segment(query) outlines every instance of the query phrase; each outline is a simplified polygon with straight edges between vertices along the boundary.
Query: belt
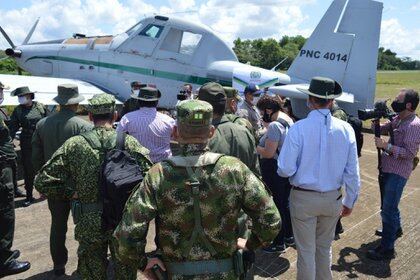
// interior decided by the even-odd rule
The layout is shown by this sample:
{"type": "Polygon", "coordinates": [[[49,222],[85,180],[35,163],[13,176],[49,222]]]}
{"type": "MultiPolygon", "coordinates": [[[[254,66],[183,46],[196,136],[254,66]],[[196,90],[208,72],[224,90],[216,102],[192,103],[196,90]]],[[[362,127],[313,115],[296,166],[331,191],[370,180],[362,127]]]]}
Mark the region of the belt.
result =
{"type": "MultiPolygon", "coordinates": [[[[314,190],[302,188],[296,186],[292,186],[292,189],[300,191],[312,192],[319,193],[324,193],[326,192],[322,192],[314,190]]],[[[336,189],[338,191],[342,188],[340,187],[336,189]]]]}
{"type": "Polygon", "coordinates": [[[185,275],[189,275],[210,274],[219,273],[232,271],[234,269],[232,257],[227,259],[214,260],[198,261],[187,262],[171,263],[165,263],[165,267],[167,268],[168,272],[172,274],[185,275]]]}

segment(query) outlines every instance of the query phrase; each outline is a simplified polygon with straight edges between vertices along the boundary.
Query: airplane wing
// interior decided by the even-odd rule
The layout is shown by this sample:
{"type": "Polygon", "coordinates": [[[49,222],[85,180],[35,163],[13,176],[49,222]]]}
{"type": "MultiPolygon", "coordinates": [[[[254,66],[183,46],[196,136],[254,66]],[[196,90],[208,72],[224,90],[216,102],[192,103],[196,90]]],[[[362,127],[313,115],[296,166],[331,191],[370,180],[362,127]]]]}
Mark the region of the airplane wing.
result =
{"type": "MultiPolygon", "coordinates": [[[[269,87],[269,91],[275,94],[282,95],[280,96],[301,99],[307,99],[308,97],[309,96],[305,94],[298,90],[298,88],[302,88],[307,89],[309,88],[309,84],[292,84],[290,85],[286,85],[269,87]]],[[[346,103],[354,103],[354,95],[350,93],[344,92],[343,92],[341,96],[335,99],[338,101],[346,103]]]]}
{"type": "MultiPolygon", "coordinates": [[[[18,87],[28,86],[30,90],[36,91],[35,96],[35,100],[45,105],[58,105],[53,99],[57,94],[57,86],[60,84],[70,83],[78,86],[79,94],[85,97],[85,100],[80,103],[83,104],[88,104],[88,99],[92,98],[93,95],[103,93],[111,93],[88,82],[73,79],[32,76],[8,75],[0,74],[0,80],[6,87],[4,90],[4,100],[2,104],[3,106],[12,105],[12,106],[19,105],[17,97],[10,96],[11,91],[12,91],[18,87]]],[[[122,103],[117,100],[118,105],[122,103]]]]}

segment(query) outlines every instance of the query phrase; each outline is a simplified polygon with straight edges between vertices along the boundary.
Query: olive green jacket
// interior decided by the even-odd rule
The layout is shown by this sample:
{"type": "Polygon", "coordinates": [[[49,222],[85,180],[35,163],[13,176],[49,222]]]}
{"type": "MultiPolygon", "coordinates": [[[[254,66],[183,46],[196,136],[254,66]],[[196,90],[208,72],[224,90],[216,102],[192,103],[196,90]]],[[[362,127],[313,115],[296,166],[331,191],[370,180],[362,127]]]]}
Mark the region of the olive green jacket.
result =
{"type": "Polygon", "coordinates": [[[244,163],[258,176],[261,174],[259,165],[254,136],[243,126],[233,123],[225,116],[220,119],[215,119],[212,124],[217,128],[214,135],[209,142],[209,147],[211,152],[233,156],[239,159],[244,163]]]}
{"type": "Polygon", "coordinates": [[[42,119],[37,123],[35,131],[32,138],[32,160],[34,168],[36,172],[48,161],[56,150],[68,139],[81,133],[92,129],[93,125],[86,121],[76,116],[75,112],[64,107],[62,110],[42,119]]]}

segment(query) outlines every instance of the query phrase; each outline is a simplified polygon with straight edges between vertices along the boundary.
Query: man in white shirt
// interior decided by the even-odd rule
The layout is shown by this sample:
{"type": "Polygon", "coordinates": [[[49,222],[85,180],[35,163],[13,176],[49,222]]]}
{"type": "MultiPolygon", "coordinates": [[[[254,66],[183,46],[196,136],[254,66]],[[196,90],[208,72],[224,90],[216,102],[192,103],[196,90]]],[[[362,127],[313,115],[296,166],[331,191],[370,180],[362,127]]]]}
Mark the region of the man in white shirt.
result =
{"type": "Polygon", "coordinates": [[[311,110],[307,118],[297,122],[289,129],[278,160],[278,175],[285,177],[289,177],[292,188],[290,199],[290,209],[294,235],[298,253],[297,270],[297,279],[311,280],[320,279],[327,280],[332,278],[331,267],[331,246],[334,236],[335,227],[340,215],[344,217],[350,215],[359,193],[360,181],[356,141],[354,131],[348,123],[331,116],[329,108],[334,99],[340,96],[342,92],[341,86],[336,82],[328,78],[314,77],[311,81],[309,90],[299,89],[300,91],[309,95],[308,106],[311,110]],[[346,196],[342,199],[343,195],[341,189],[344,184],[346,189],[346,196]]]}
{"type": "Polygon", "coordinates": [[[169,116],[158,112],[156,108],[161,94],[158,89],[150,87],[142,87],[136,94],[134,91],[131,97],[138,100],[140,108],[123,116],[118,125],[117,130],[126,132],[137,139],[141,145],[150,150],[150,158],[153,163],[159,162],[171,156],[170,142],[172,135],[173,128],[175,125],[175,120],[169,116]]]}

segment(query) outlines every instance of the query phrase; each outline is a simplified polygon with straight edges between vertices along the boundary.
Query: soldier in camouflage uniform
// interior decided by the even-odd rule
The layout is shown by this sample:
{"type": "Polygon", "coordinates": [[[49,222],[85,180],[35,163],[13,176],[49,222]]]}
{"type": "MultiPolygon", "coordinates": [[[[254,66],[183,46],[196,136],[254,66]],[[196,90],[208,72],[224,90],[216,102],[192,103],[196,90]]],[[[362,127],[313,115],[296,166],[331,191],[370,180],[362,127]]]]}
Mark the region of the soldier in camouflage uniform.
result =
{"type": "Polygon", "coordinates": [[[228,120],[234,123],[238,124],[247,128],[249,132],[253,135],[256,141],[257,141],[256,132],[251,123],[245,118],[241,117],[237,115],[236,114],[238,107],[238,102],[241,101],[241,98],[238,91],[234,88],[225,86],[223,88],[227,97],[225,111],[225,115],[228,120]]]}
{"type": "Polygon", "coordinates": [[[138,263],[146,275],[150,275],[150,270],[155,263],[168,272],[169,279],[239,279],[233,268],[234,256],[239,248],[252,250],[270,243],[278,232],[281,224],[278,211],[263,184],[246,165],[236,158],[209,152],[207,146],[208,140],[215,132],[211,124],[212,118],[212,106],[206,102],[195,100],[188,100],[180,103],[177,107],[177,120],[176,137],[181,146],[182,155],[171,157],[164,161],[156,164],[151,168],[140,186],[128,201],[120,224],[113,233],[118,243],[117,256],[123,261],[129,263],[138,263]],[[146,237],[149,223],[153,218],[157,223],[161,254],[161,260],[154,258],[147,261],[145,254],[146,237]],[[252,234],[248,240],[236,239],[237,219],[242,208],[254,221],[252,234]]]}
{"type": "Polygon", "coordinates": [[[12,139],[15,137],[17,131],[22,127],[22,131],[20,137],[21,159],[23,167],[26,193],[26,199],[23,206],[28,206],[34,202],[33,193],[33,182],[35,174],[32,162],[32,145],[31,143],[33,134],[35,130],[37,122],[48,115],[48,109],[42,104],[33,100],[35,92],[30,91],[28,87],[20,87],[11,92],[11,96],[17,96],[19,100],[20,105],[15,108],[11,116],[11,119],[9,125],[10,131],[10,135],[12,139]]]}
{"type": "MultiPolygon", "coordinates": [[[[17,250],[11,250],[14,234],[15,221],[14,202],[14,191],[12,171],[16,158],[16,154],[14,150],[14,146],[10,137],[8,128],[5,124],[2,114],[0,114],[0,195],[0,278],[9,275],[17,274],[27,270],[31,267],[28,262],[21,262],[16,260],[21,253],[17,250]]],[[[4,86],[0,81],[0,105],[3,101],[3,92],[4,86]]]]}
{"type": "MultiPolygon", "coordinates": [[[[69,139],[56,151],[52,157],[41,169],[35,180],[35,188],[41,193],[52,199],[72,198],[72,212],[75,223],[75,239],[79,242],[78,255],[78,272],[83,279],[106,279],[107,259],[107,251],[110,246],[111,256],[114,261],[114,248],[110,242],[111,233],[102,231],[101,224],[102,205],[99,199],[99,178],[101,167],[106,151],[115,148],[117,134],[111,126],[116,117],[115,108],[115,98],[108,94],[99,94],[90,99],[88,108],[90,119],[94,122],[95,128],[91,131],[69,139]],[[92,148],[85,137],[89,137],[93,141],[99,141],[103,149],[99,150],[92,148]]],[[[136,139],[128,135],[125,141],[125,149],[132,157],[136,159],[143,170],[147,171],[151,165],[148,155],[149,151],[138,143],[136,139]]],[[[136,279],[136,268],[132,266],[126,266],[115,260],[115,270],[116,279],[136,279]]]]}

